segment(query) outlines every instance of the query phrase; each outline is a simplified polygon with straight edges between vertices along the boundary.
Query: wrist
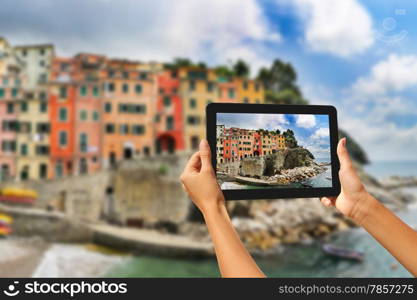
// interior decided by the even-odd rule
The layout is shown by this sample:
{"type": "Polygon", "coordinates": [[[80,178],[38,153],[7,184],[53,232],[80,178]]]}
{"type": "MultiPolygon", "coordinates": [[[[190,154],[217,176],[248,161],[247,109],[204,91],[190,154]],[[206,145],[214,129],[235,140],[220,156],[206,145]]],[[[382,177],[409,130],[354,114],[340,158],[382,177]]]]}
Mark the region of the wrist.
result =
{"type": "Polygon", "coordinates": [[[351,218],[354,222],[361,226],[363,226],[366,221],[377,209],[380,204],[374,197],[367,192],[364,195],[358,199],[352,213],[351,218]]]}
{"type": "Polygon", "coordinates": [[[205,218],[217,215],[222,215],[226,212],[227,213],[226,207],[224,201],[206,201],[207,204],[205,205],[201,208],[201,212],[205,218]]]}

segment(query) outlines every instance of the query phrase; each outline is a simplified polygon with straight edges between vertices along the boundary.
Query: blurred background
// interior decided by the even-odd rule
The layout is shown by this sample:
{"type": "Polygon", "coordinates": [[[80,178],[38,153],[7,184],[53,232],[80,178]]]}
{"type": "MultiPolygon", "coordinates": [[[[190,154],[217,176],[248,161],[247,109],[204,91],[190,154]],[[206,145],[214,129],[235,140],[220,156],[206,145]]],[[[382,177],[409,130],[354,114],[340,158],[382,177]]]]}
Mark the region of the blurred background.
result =
{"type": "MultiPolygon", "coordinates": [[[[177,1],[43,0],[37,1],[3,0],[0,14],[0,277],[198,277],[219,276],[209,237],[200,215],[182,190],[178,178],[187,159],[205,136],[205,106],[212,102],[295,104],[331,104],[337,108],[341,137],[348,136],[347,145],[360,175],[368,190],[415,229],[417,225],[417,117],[417,73],[416,4],[409,1],[368,0],[315,1],[311,0],[177,1]]],[[[364,231],[332,209],[324,208],[316,198],[228,202],[233,223],[247,246],[268,276],[337,277],[404,277],[410,274],[364,231]]]]}

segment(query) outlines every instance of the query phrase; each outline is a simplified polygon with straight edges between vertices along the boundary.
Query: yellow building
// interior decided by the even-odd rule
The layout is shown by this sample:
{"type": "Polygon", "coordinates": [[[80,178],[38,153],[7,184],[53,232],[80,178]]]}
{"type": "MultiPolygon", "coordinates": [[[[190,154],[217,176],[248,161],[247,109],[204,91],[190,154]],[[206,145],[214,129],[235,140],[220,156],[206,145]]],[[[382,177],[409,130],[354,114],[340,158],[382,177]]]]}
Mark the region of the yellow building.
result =
{"type": "Polygon", "coordinates": [[[22,85],[25,92],[23,97],[17,105],[19,129],[17,137],[17,180],[40,179],[46,179],[51,178],[51,171],[49,155],[50,151],[49,146],[49,140],[50,126],[48,110],[48,98],[46,84],[49,77],[51,63],[54,55],[54,50],[53,46],[49,44],[43,45],[32,45],[15,47],[15,54],[25,63],[24,73],[27,79],[22,85]]]}
{"type": "Polygon", "coordinates": [[[199,141],[203,138],[205,138],[206,132],[205,107],[208,103],[217,101],[217,87],[216,76],[214,70],[195,67],[191,67],[187,68],[181,68],[178,70],[178,74],[180,81],[180,95],[183,105],[184,138],[186,151],[198,149],[199,141]]]}
{"type": "Polygon", "coordinates": [[[239,102],[244,103],[249,103],[254,104],[265,103],[265,92],[262,84],[255,80],[245,79],[239,78],[235,78],[234,81],[237,91],[237,95],[239,102]]]}

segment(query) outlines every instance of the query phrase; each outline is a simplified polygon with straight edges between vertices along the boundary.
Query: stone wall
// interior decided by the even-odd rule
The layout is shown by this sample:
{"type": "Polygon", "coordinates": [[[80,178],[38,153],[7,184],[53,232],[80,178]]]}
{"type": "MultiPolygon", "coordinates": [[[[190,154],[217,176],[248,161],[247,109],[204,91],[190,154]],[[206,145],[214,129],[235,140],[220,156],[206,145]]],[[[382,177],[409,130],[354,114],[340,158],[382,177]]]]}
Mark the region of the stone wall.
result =
{"type": "Polygon", "coordinates": [[[51,242],[64,242],[81,243],[90,242],[93,236],[93,232],[85,223],[74,220],[62,213],[56,212],[48,212],[40,209],[13,207],[0,205],[0,211],[4,212],[13,217],[13,222],[12,227],[14,236],[15,235],[26,237],[40,236],[45,240],[51,242]]]}

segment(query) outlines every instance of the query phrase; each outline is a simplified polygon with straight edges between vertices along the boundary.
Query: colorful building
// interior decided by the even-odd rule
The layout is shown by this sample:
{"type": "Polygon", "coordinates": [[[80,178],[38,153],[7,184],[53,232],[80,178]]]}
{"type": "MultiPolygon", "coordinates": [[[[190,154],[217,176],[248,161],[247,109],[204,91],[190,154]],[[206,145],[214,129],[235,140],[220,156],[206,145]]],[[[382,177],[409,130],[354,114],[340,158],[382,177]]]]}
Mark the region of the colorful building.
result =
{"type": "Polygon", "coordinates": [[[55,57],[52,63],[50,79],[48,84],[49,110],[50,128],[51,126],[50,139],[50,159],[54,178],[59,178],[63,176],[74,174],[74,157],[75,143],[74,139],[75,125],[75,103],[77,87],[73,81],[73,75],[76,74],[76,62],[69,58],[63,58],[55,57]]]}
{"type": "Polygon", "coordinates": [[[139,63],[135,62],[111,60],[107,63],[105,71],[105,86],[102,97],[103,105],[102,119],[103,131],[102,160],[105,167],[112,165],[119,160],[125,159],[129,159],[143,155],[147,156],[153,153],[155,140],[154,141],[155,131],[154,121],[157,90],[157,81],[154,74],[141,70],[139,63]]]}
{"type": "Polygon", "coordinates": [[[18,114],[18,109],[17,104],[23,97],[22,85],[25,80],[23,72],[24,64],[15,53],[14,49],[10,45],[6,39],[0,37],[0,126],[0,181],[8,180],[10,178],[15,178],[17,173],[16,169],[17,147],[16,141],[18,126],[17,118],[18,114]]]}
{"type": "MultiPolygon", "coordinates": [[[[48,44],[11,47],[4,38],[0,38],[0,179],[7,177],[19,180],[57,178],[70,175],[88,174],[110,166],[121,160],[144,156],[195,151],[206,132],[205,108],[210,102],[257,103],[264,101],[263,88],[258,82],[249,79],[218,76],[215,70],[203,67],[180,67],[176,69],[166,69],[163,64],[155,62],[146,63],[121,59],[110,59],[103,55],[82,53],[70,58],[55,57],[53,46],[48,44]]],[[[218,130],[223,132],[216,145],[220,150],[219,158],[230,162],[272,151],[281,141],[274,135],[268,140],[255,132],[239,129],[227,130],[223,127],[218,130]],[[263,145],[268,145],[268,150],[262,149],[263,145]]]]}
{"type": "Polygon", "coordinates": [[[16,140],[17,144],[17,176],[19,180],[36,179],[46,179],[51,178],[52,174],[50,166],[49,151],[49,140],[50,126],[48,108],[47,84],[50,73],[50,69],[54,55],[54,47],[49,44],[44,45],[32,45],[15,47],[15,53],[25,65],[24,72],[26,79],[22,85],[24,92],[24,96],[17,105],[18,115],[19,133],[16,140]]]}
{"type": "Polygon", "coordinates": [[[184,134],[183,101],[179,95],[180,81],[177,72],[173,71],[164,71],[158,77],[158,93],[156,107],[155,123],[156,131],[156,148],[155,150],[157,154],[166,153],[173,153],[176,151],[183,151],[185,148],[184,134]]]}

